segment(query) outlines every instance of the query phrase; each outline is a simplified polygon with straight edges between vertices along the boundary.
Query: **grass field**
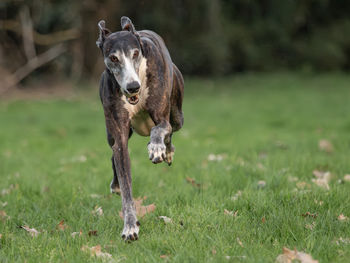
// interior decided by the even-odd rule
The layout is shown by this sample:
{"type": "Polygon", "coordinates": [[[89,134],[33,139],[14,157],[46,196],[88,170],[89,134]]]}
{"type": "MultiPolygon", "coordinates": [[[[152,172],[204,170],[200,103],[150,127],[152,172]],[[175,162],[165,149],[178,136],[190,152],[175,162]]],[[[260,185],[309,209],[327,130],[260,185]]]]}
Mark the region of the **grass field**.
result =
{"type": "Polygon", "coordinates": [[[109,194],[109,184],[112,178],[111,151],[107,144],[102,109],[96,91],[66,99],[0,101],[0,258],[0,262],[94,262],[98,261],[119,262],[274,262],[284,247],[306,252],[320,262],[350,262],[350,221],[337,219],[342,214],[350,218],[350,182],[344,181],[344,175],[350,173],[350,77],[340,74],[322,75],[273,74],[269,75],[248,75],[216,80],[187,79],[184,106],[185,124],[182,130],[173,136],[176,149],[174,162],[171,168],[164,164],[154,165],[147,158],[147,139],[134,134],[129,143],[132,165],[133,197],[147,197],[143,204],[156,204],[156,210],[141,219],[140,240],[126,244],[120,236],[124,224],[117,214],[121,207],[121,197],[109,194]],[[332,175],[328,191],[312,182],[314,170],[330,171],[332,175]],[[107,260],[92,256],[81,248],[101,245],[103,251],[113,256],[107,260]],[[334,149],[330,154],[319,149],[319,142],[322,138],[331,142],[334,149]],[[19,226],[27,225],[39,231],[38,237],[33,237],[19,226]],[[92,212],[96,206],[103,208],[103,215],[94,215],[92,212]],[[172,219],[172,223],[165,224],[158,216],[166,216],[172,219]],[[187,177],[194,179],[199,187],[188,182],[187,177]],[[81,231],[83,235],[72,237],[70,233],[81,231]],[[97,230],[97,236],[87,234],[91,230],[97,230]],[[66,227],[56,227],[62,219],[66,227]],[[225,209],[233,213],[225,215],[225,209]],[[308,212],[315,216],[304,215],[308,212]]]}

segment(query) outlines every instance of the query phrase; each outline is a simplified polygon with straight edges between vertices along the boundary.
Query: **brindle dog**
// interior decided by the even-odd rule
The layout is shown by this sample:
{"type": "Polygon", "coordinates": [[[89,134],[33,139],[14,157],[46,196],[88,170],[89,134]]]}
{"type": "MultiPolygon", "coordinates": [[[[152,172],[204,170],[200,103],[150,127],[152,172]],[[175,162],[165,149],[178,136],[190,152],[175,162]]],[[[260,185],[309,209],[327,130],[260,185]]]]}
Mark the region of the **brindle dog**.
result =
{"type": "Polygon", "coordinates": [[[128,140],[134,131],[143,136],[150,136],[148,147],[149,159],[155,164],[163,161],[170,165],[173,159],[174,147],[171,142],[172,134],[183,126],[182,104],[184,89],[184,81],[181,73],[172,61],[168,51],[161,37],[150,30],[136,31],[129,17],[121,17],[121,23],[122,31],[112,33],[106,28],[104,20],[98,23],[99,37],[96,43],[102,52],[106,68],[102,75],[100,83],[100,96],[104,111],[108,142],[113,151],[112,162],[114,177],[110,186],[113,193],[120,193],[122,198],[122,207],[124,218],[124,228],[121,235],[124,240],[138,240],[139,227],[132,195],[130,160],[128,150],[128,140]]]}

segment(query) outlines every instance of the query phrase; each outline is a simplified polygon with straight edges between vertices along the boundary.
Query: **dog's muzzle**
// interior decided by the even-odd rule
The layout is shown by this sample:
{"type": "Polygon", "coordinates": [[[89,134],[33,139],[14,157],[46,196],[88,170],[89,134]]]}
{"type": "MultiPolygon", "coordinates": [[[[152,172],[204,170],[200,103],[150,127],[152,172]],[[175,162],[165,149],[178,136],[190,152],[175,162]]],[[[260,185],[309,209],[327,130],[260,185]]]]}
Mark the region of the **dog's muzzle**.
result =
{"type": "Polygon", "coordinates": [[[140,84],[138,82],[134,81],[134,82],[129,83],[126,88],[128,93],[126,96],[127,99],[130,104],[135,105],[138,103],[139,99],[139,95],[138,93],[140,89],[140,84]]]}

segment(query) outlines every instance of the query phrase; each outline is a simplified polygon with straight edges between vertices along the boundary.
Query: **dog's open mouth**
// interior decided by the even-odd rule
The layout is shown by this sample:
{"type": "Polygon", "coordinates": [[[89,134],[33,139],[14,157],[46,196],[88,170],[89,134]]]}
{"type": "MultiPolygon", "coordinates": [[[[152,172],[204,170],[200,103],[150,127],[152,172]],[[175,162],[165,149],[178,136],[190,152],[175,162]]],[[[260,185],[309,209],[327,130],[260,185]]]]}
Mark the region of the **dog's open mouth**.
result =
{"type": "Polygon", "coordinates": [[[135,96],[128,97],[127,99],[130,104],[135,105],[137,104],[139,100],[139,96],[137,95],[133,95],[135,96]]]}

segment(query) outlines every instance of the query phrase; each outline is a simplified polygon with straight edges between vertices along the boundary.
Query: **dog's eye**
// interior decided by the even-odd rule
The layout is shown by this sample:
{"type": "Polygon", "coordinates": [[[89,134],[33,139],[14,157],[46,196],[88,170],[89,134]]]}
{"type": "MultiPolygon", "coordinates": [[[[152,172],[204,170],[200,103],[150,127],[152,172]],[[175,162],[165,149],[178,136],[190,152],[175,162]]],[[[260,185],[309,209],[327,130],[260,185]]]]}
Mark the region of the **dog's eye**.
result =
{"type": "Polygon", "coordinates": [[[139,55],[139,51],[137,50],[136,49],[133,55],[133,59],[136,59],[139,55]]]}
{"type": "Polygon", "coordinates": [[[110,58],[111,61],[117,63],[115,62],[119,62],[119,60],[115,55],[111,55],[110,58]]]}

